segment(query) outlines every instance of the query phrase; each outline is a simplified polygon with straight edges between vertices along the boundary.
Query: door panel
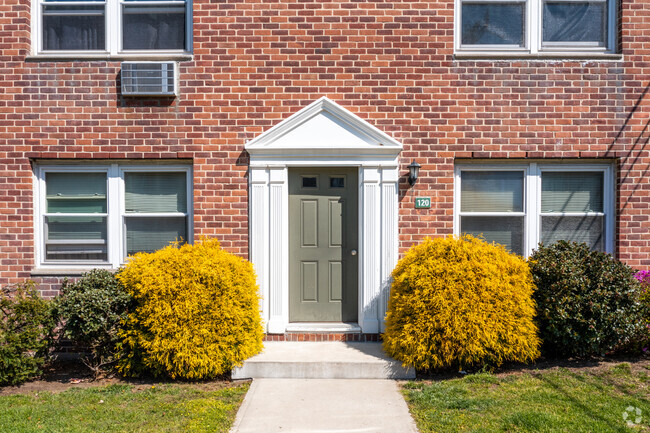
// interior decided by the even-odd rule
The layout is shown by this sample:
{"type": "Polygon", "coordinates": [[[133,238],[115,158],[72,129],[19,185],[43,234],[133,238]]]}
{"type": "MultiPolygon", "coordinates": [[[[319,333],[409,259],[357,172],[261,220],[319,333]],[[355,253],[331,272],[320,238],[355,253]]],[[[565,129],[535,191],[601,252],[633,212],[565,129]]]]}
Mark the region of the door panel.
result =
{"type": "Polygon", "coordinates": [[[342,224],[341,217],[343,210],[343,203],[341,203],[342,199],[329,199],[329,222],[330,226],[329,237],[329,247],[342,247],[342,224]]]}
{"type": "Polygon", "coordinates": [[[289,270],[290,322],[337,321],[357,322],[358,290],[358,255],[351,253],[357,249],[358,241],[357,231],[358,223],[358,168],[289,168],[289,270]]]}
{"type": "Polygon", "coordinates": [[[340,261],[329,261],[329,283],[330,287],[329,296],[330,301],[342,301],[342,281],[343,277],[342,264],[340,261]]]}
{"type": "Polygon", "coordinates": [[[301,302],[318,302],[318,262],[302,261],[301,264],[301,302]]]}
{"type": "Polygon", "coordinates": [[[300,222],[301,228],[301,239],[302,237],[301,247],[318,247],[318,201],[314,200],[300,200],[301,210],[300,222]]]}

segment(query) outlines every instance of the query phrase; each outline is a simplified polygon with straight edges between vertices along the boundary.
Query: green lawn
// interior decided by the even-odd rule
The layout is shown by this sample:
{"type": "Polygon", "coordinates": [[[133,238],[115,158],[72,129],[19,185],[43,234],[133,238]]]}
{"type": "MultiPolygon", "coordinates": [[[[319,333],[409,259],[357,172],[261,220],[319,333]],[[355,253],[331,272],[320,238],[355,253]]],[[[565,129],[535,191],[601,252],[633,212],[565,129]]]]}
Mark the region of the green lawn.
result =
{"type": "Polygon", "coordinates": [[[602,369],[584,369],[572,371],[563,368],[503,375],[480,373],[457,379],[411,382],[405,384],[403,391],[420,431],[447,433],[459,432],[488,433],[502,432],[595,433],[620,432],[650,432],[650,370],[647,363],[643,368],[631,370],[630,364],[623,363],[602,369]],[[629,407],[628,419],[635,421],[638,416],[636,408],[640,409],[642,420],[639,424],[627,426],[623,415],[629,407]]]}
{"type": "Polygon", "coordinates": [[[215,390],[208,389],[204,386],[187,384],[158,384],[145,387],[125,384],[86,388],[71,389],[58,393],[34,393],[19,395],[0,396],[0,431],[16,433],[29,432],[201,432],[228,432],[248,387],[247,383],[215,390]]]}

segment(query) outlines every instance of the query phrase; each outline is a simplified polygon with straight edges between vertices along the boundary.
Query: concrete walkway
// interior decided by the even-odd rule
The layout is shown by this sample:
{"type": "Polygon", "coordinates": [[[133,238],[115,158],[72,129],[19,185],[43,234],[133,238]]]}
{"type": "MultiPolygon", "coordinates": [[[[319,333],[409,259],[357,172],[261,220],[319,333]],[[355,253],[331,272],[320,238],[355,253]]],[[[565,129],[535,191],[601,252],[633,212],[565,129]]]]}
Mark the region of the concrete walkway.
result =
{"type": "Polygon", "coordinates": [[[395,381],[383,379],[254,379],[236,418],[231,433],[385,433],[417,433],[416,427],[395,381]]]}

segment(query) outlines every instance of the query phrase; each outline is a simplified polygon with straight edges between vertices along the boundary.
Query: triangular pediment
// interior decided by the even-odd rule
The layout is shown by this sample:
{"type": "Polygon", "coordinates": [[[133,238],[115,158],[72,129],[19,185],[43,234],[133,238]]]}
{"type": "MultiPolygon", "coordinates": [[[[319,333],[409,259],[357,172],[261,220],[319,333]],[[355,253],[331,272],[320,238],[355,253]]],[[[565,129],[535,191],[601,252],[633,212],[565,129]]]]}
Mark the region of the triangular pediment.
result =
{"type": "Polygon", "coordinates": [[[359,117],[324,96],[249,142],[245,147],[251,155],[277,153],[284,152],[288,154],[310,152],[355,155],[362,155],[372,153],[397,155],[402,150],[402,145],[394,139],[359,117]]]}

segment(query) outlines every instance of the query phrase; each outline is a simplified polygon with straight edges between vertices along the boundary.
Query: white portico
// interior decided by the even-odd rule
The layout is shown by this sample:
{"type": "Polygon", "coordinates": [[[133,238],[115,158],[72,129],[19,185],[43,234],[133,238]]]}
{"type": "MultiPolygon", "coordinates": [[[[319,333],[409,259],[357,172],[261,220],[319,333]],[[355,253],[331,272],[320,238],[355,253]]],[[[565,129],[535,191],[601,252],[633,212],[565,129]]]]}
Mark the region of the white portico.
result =
{"type": "Polygon", "coordinates": [[[347,185],[347,188],[358,188],[358,216],[357,229],[358,264],[358,323],[363,333],[383,332],[390,274],[397,262],[398,246],[398,157],[403,145],[375,127],[324,96],[251,141],[245,147],[250,155],[250,206],[249,211],[250,233],[250,257],[256,270],[263,299],[262,311],[267,333],[285,333],[290,325],[289,233],[290,229],[289,204],[289,171],[298,167],[358,168],[358,185],[347,185]]]}

